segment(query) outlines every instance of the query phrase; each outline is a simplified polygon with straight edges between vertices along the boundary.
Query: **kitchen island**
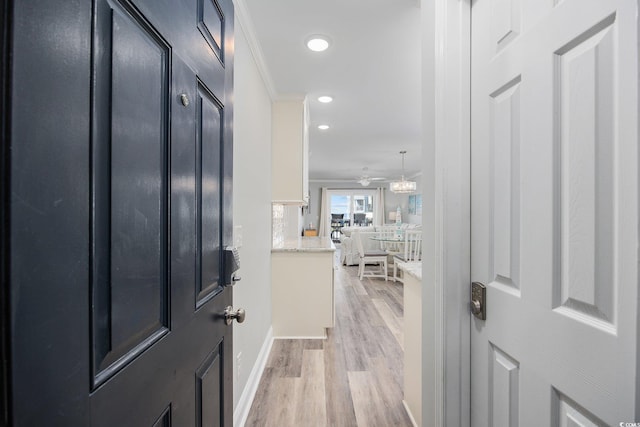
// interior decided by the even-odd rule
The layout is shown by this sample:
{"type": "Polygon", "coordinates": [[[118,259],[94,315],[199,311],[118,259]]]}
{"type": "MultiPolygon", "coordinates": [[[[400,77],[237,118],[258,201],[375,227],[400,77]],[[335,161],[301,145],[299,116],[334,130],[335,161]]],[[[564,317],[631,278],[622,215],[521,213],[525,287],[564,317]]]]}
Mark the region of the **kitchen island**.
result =
{"type": "Polygon", "coordinates": [[[422,348],[422,273],[422,262],[399,262],[398,267],[404,274],[404,361],[404,403],[409,413],[416,425],[422,425],[422,348]]]}
{"type": "Polygon", "coordinates": [[[279,241],[274,243],[271,256],[272,264],[272,307],[274,338],[326,338],[326,328],[334,326],[334,253],[336,249],[331,239],[324,237],[301,237],[296,239],[279,241]]]}

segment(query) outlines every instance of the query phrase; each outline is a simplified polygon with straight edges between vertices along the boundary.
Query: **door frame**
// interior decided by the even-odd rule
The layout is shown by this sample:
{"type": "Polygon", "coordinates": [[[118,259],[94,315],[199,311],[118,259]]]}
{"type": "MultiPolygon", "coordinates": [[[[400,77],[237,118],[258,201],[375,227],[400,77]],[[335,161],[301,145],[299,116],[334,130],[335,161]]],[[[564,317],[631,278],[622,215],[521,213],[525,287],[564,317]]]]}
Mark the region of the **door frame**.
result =
{"type": "Polygon", "coordinates": [[[9,57],[12,23],[10,18],[12,0],[0,0],[0,20],[3,24],[0,33],[0,54],[1,58],[0,77],[0,111],[4,112],[0,116],[0,136],[1,140],[0,147],[0,426],[10,426],[9,401],[9,373],[8,366],[10,362],[9,357],[9,312],[8,308],[9,294],[8,234],[9,228],[8,210],[9,202],[9,147],[10,137],[8,125],[10,117],[9,105],[10,83],[10,62],[9,57]]]}
{"type": "MultiPolygon", "coordinates": [[[[636,391],[635,410],[636,418],[640,417],[640,380],[638,380],[638,373],[640,373],[640,344],[638,342],[636,352],[636,391]]],[[[640,49],[640,12],[640,0],[637,0],[636,26],[637,34],[637,45],[640,49]]],[[[638,91],[637,97],[638,101],[638,109],[640,112],[640,71],[639,71],[638,80],[639,84],[637,85],[638,91]]],[[[637,314],[636,324],[640,324],[640,311],[638,311],[637,314]]],[[[640,55],[638,55],[638,65],[636,70],[640,70],[640,55]]],[[[639,142],[640,144],[640,131],[639,134],[639,142]]],[[[640,124],[638,126],[640,129],[640,124]]],[[[640,239],[640,236],[637,237],[640,239]]],[[[640,289],[640,283],[639,286],[640,289]]]]}
{"type": "Polygon", "coordinates": [[[422,46],[423,106],[422,110],[423,136],[422,148],[423,198],[435,202],[423,204],[423,225],[424,241],[434,243],[423,246],[422,317],[422,358],[423,374],[422,395],[423,425],[470,427],[470,334],[471,320],[468,306],[470,279],[470,141],[470,125],[471,5],[473,0],[422,0],[421,7],[423,35],[422,46]]]}

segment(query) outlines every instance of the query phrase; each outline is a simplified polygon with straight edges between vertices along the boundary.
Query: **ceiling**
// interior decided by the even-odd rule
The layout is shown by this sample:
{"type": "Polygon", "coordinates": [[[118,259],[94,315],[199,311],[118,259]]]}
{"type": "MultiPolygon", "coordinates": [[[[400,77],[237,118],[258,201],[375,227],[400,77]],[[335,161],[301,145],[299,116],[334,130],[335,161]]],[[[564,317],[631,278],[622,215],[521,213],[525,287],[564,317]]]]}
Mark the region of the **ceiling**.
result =
{"type": "Polygon", "coordinates": [[[407,178],[418,174],[421,166],[421,124],[420,45],[421,41],[419,0],[243,0],[244,5],[264,62],[268,82],[277,99],[297,94],[307,95],[310,109],[310,179],[321,181],[355,181],[367,166],[369,176],[397,180],[401,173],[401,150],[407,150],[405,169],[407,178]],[[332,42],[325,52],[313,52],[306,47],[305,40],[312,34],[327,35],[332,42]],[[321,95],[331,95],[334,101],[323,105],[316,98],[321,95]],[[316,127],[325,123],[331,127],[323,132],[316,127]]]}

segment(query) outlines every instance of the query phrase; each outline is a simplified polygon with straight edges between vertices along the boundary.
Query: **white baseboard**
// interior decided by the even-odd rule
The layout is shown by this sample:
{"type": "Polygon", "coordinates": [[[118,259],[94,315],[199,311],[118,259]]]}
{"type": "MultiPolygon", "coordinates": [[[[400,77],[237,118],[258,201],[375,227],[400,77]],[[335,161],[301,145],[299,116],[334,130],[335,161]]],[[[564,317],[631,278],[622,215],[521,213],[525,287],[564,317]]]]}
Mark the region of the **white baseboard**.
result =
{"type": "Polygon", "coordinates": [[[264,371],[273,343],[273,330],[271,327],[268,331],[255,364],[252,369],[245,387],[240,397],[233,416],[234,422],[234,427],[244,427],[251,408],[252,403],[257,392],[261,377],[264,371]]]}
{"type": "Polygon", "coordinates": [[[327,339],[327,335],[326,334],[322,336],[281,336],[273,337],[274,340],[322,340],[326,340],[327,339]]]}
{"type": "Polygon", "coordinates": [[[418,427],[418,426],[408,405],[406,401],[404,399],[402,402],[405,409],[414,427],[418,427]]]}

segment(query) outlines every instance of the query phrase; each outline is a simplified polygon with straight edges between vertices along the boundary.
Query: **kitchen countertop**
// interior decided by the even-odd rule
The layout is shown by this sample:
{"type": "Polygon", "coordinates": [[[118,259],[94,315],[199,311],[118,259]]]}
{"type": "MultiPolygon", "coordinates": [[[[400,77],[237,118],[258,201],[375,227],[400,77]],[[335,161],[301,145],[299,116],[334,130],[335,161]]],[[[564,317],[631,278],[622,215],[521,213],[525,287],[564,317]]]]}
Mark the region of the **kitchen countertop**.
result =
{"type": "Polygon", "coordinates": [[[422,262],[398,262],[398,268],[404,271],[408,274],[419,280],[422,280],[422,262]]]}
{"type": "Polygon", "coordinates": [[[272,252],[334,252],[336,248],[331,239],[327,237],[300,237],[297,239],[284,240],[273,245],[272,252]]]}

